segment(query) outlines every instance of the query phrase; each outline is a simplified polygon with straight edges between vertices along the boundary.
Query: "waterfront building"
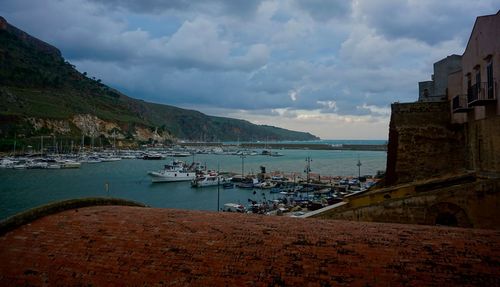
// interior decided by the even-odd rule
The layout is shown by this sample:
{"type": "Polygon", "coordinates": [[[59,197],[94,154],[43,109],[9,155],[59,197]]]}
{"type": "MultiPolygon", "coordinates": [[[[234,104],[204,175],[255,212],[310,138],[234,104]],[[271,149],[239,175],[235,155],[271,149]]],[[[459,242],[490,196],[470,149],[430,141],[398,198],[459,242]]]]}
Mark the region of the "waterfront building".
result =
{"type": "Polygon", "coordinates": [[[500,202],[500,104],[498,91],[500,76],[500,11],[495,14],[477,17],[463,56],[451,55],[435,63],[432,81],[420,82],[418,101],[410,103],[392,103],[391,110],[386,176],[383,188],[365,191],[348,197],[345,201],[327,210],[316,212],[312,217],[355,220],[453,226],[496,229],[500,228],[500,216],[498,209],[500,202]]]}

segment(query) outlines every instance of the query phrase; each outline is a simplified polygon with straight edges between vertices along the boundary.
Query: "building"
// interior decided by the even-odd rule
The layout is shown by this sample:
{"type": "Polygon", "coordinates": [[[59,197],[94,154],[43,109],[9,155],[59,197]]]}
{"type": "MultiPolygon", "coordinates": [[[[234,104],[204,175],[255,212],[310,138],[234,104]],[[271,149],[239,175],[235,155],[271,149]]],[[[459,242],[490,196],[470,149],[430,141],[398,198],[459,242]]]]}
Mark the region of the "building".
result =
{"type": "Polygon", "coordinates": [[[500,105],[498,88],[500,79],[500,10],[495,14],[477,17],[463,55],[451,55],[435,63],[432,81],[419,82],[419,96],[418,103],[394,104],[392,116],[392,151],[389,150],[387,171],[389,184],[403,183],[467,171],[472,171],[484,174],[500,174],[500,105]]]}
{"type": "Polygon", "coordinates": [[[448,93],[448,75],[455,72],[461,70],[461,56],[457,55],[451,55],[435,63],[433,69],[434,73],[431,77],[432,81],[427,81],[419,82],[419,97],[418,101],[423,102],[427,102],[446,101],[448,97],[447,95],[448,93]]]}
{"type": "Polygon", "coordinates": [[[470,170],[500,173],[500,104],[498,91],[500,80],[500,11],[495,14],[478,17],[472,31],[461,61],[462,68],[460,72],[450,74],[448,81],[449,97],[452,113],[452,122],[464,125],[467,150],[466,159],[470,170]]]}
{"type": "Polygon", "coordinates": [[[411,103],[393,103],[391,109],[386,176],[384,186],[356,194],[348,198],[343,204],[316,214],[315,217],[337,219],[439,225],[495,229],[500,229],[500,216],[498,208],[500,204],[500,104],[498,91],[500,76],[500,11],[496,14],[477,17],[467,45],[462,56],[452,55],[434,64],[433,80],[419,83],[419,101],[411,103]]]}

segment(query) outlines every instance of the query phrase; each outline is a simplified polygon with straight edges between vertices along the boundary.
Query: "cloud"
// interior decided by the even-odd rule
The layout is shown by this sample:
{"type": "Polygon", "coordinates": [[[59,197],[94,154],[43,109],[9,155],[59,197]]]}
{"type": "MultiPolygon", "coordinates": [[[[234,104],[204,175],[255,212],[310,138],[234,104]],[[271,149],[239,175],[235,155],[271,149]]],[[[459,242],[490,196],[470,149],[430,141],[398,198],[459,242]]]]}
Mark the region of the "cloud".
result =
{"type": "Polygon", "coordinates": [[[329,20],[340,17],[348,17],[351,12],[351,2],[343,0],[311,0],[305,1],[295,0],[294,3],[296,5],[301,9],[308,13],[310,16],[320,21],[324,21],[329,20]]]}
{"type": "Polygon", "coordinates": [[[405,102],[417,100],[418,81],[430,79],[433,63],[453,53],[461,54],[477,15],[497,13],[497,0],[472,1],[356,0],[351,1],[329,0],[298,1],[270,0],[161,1],[157,0],[45,0],[3,0],[0,9],[0,14],[16,26],[60,48],[64,56],[78,68],[133,97],[156,102],[196,109],[210,114],[248,119],[255,122],[308,131],[324,137],[386,138],[390,103],[396,101],[405,102]]]}
{"type": "Polygon", "coordinates": [[[263,0],[216,0],[212,1],[194,0],[170,0],[166,1],[160,0],[92,0],[90,1],[114,9],[118,8],[137,13],[151,13],[155,14],[164,13],[169,11],[182,12],[189,12],[206,13],[218,15],[223,14],[228,14],[242,17],[253,15],[263,0]]]}
{"type": "Polygon", "coordinates": [[[423,0],[382,0],[378,1],[364,0],[354,1],[354,13],[357,19],[364,22],[368,26],[373,27],[377,32],[391,39],[408,38],[415,39],[426,43],[432,45],[459,37],[465,40],[470,32],[476,16],[493,13],[498,9],[498,1],[494,0],[474,1],[467,0],[445,1],[423,0]]]}

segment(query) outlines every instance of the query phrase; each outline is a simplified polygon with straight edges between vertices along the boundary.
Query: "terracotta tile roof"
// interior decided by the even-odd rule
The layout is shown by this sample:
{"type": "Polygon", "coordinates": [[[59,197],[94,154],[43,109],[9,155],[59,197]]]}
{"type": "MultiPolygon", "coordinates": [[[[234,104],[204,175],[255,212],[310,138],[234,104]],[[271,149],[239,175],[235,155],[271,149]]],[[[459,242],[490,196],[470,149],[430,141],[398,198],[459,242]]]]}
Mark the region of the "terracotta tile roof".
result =
{"type": "Polygon", "coordinates": [[[420,286],[439,285],[445,286],[466,285],[500,286],[500,232],[496,231],[408,225],[271,217],[252,215],[132,207],[102,206],[70,210],[44,217],[5,234],[0,239],[0,286],[35,285],[170,285],[221,286],[261,285],[314,286],[343,285],[416,285],[420,286]]]}

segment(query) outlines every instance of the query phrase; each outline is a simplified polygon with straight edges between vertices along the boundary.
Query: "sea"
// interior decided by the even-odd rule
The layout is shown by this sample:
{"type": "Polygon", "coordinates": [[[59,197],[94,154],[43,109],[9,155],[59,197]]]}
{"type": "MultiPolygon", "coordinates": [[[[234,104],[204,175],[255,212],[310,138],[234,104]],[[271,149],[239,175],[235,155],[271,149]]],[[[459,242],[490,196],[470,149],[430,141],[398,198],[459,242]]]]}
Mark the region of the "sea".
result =
{"type": "MultiPolygon", "coordinates": [[[[80,169],[36,169],[26,170],[0,169],[0,220],[35,207],[56,201],[89,197],[116,197],[140,202],[152,207],[216,211],[220,207],[229,202],[247,204],[249,199],[258,201],[277,199],[281,194],[271,194],[268,190],[228,189],[214,187],[198,188],[191,188],[189,182],[164,183],[152,183],[146,172],[162,169],[163,165],[171,162],[174,158],[167,158],[163,160],[124,159],[120,161],[92,164],[83,162],[80,169]]],[[[378,170],[385,170],[387,153],[383,151],[360,151],[302,150],[276,150],[284,156],[274,157],[258,155],[242,158],[236,155],[196,154],[194,156],[180,159],[189,162],[194,161],[199,162],[211,169],[223,172],[248,173],[259,174],[261,166],[265,166],[267,172],[280,171],[286,173],[300,173],[305,179],[306,158],[311,157],[311,172],[321,176],[358,176],[358,159],[361,163],[360,171],[362,175],[375,175],[378,170]]],[[[324,140],[307,143],[336,144],[385,144],[383,140],[324,140]]]]}

